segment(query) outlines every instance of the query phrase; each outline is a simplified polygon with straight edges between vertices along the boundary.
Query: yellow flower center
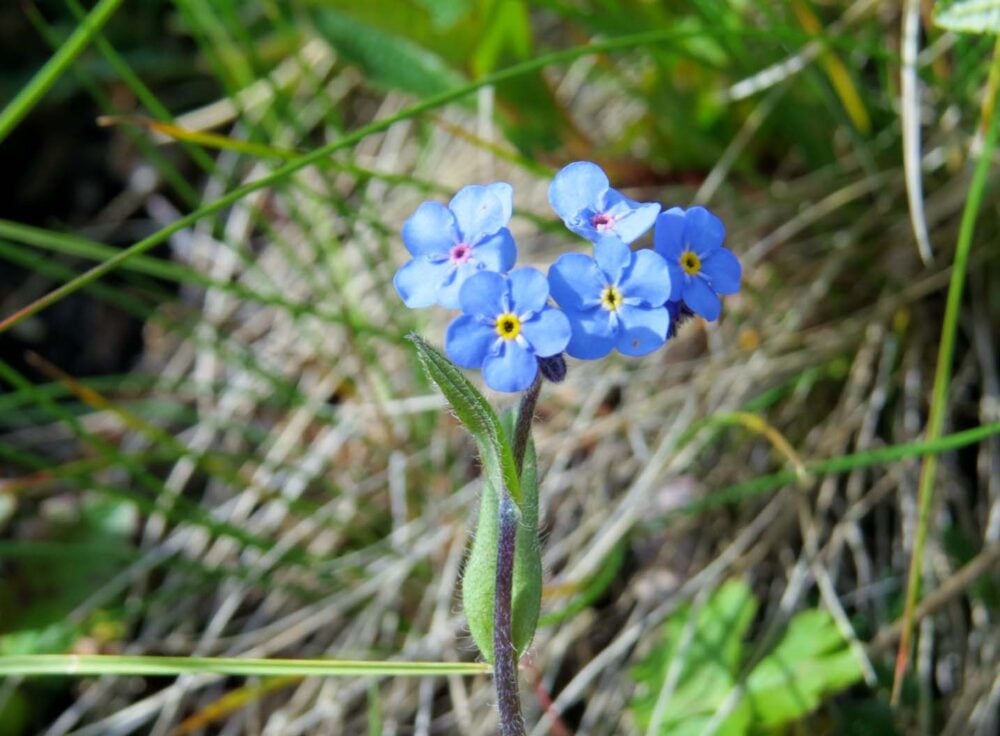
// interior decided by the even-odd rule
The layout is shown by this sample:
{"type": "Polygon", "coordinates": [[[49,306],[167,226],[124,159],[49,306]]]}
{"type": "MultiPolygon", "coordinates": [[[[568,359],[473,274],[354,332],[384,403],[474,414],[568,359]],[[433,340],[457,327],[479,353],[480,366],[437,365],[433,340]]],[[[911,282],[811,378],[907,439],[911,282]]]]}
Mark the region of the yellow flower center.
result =
{"type": "Polygon", "coordinates": [[[495,330],[500,337],[505,340],[513,340],[521,333],[521,322],[517,315],[510,313],[505,313],[497,317],[495,323],[495,330]]]}
{"type": "Polygon", "coordinates": [[[688,250],[682,253],[680,260],[681,267],[686,273],[693,276],[698,274],[701,269],[701,261],[698,255],[692,251],[688,250]]]}
{"type": "Polygon", "coordinates": [[[616,286],[611,285],[606,287],[601,293],[600,300],[601,306],[607,310],[614,312],[618,310],[622,303],[623,299],[621,292],[616,286]]]}

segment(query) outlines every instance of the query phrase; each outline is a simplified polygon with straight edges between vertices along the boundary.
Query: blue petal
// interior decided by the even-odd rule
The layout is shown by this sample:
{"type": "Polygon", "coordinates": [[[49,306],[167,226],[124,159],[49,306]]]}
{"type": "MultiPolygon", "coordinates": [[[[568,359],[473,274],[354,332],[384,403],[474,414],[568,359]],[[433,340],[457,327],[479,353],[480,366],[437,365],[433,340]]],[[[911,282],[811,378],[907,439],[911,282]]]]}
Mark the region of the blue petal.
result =
{"type": "Polygon", "coordinates": [[[702,262],[702,271],[708,277],[714,290],[720,294],[733,294],[739,291],[742,269],[740,262],[732,252],[724,248],[719,248],[708,255],[702,262]]]}
{"type": "Polygon", "coordinates": [[[461,315],[451,322],[447,329],[445,339],[445,352],[452,362],[463,368],[472,369],[477,369],[481,367],[492,345],[499,339],[496,331],[485,325],[472,315],[461,315]]]}
{"type": "Polygon", "coordinates": [[[594,246],[594,257],[597,264],[612,284],[618,284],[632,260],[632,251],[618,238],[604,236],[594,246]]]}
{"type": "Polygon", "coordinates": [[[443,281],[447,278],[452,267],[449,261],[432,261],[426,256],[421,256],[413,259],[402,266],[396,273],[393,280],[394,287],[401,298],[408,307],[413,308],[427,307],[439,303],[439,292],[443,281]]]}
{"type": "Polygon", "coordinates": [[[469,185],[459,190],[449,203],[449,207],[454,215],[461,241],[473,246],[486,237],[495,233],[507,224],[509,217],[506,212],[504,204],[490,188],[482,185],[469,185]]]}
{"type": "Polygon", "coordinates": [[[548,307],[543,310],[533,318],[522,323],[522,333],[536,354],[541,357],[547,357],[560,353],[566,348],[571,336],[570,322],[565,314],[559,310],[548,307]]]}
{"type": "Polygon", "coordinates": [[[624,243],[629,244],[647,232],[653,225],[661,208],[658,203],[640,203],[626,197],[616,190],[611,189],[605,197],[607,207],[606,211],[617,217],[612,230],[624,243]]]}
{"type": "Polygon", "coordinates": [[[703,260],[710,253],[722,245],[725,235],[725,227],[721,220],[703,207],[696,206],[691,208],[686,212],[685,221],[686,219],[684,237],[685,245],[695,252],[703,260]]]}
{"type": "Polygon", "coordinates": [[[654,243],[654,250],[659,253],[669,262],[678,261],[684,249],[683,243],[685,224],[685,213],[680,207],[674,207],[664,212],[660,213],[656,219],[653,239],[654,243]]]}
{"type": "Polygon", "coordinates": [[[485,186],[500,202],[503,209],[503,215],[505,219],[505,223],[509,221],[512,216],[513,210],[513,187],[509,183],[503,182],[496,182],[485,186]]]}
{"type": "Polygon", "coordinates": [[[507,280],[497,272],[483,270],[476,273],[465,281],[459,294],[459,302],[464,313],[483,317],[492,320],[507,310],[508,292],[507,280]]]}
{"type": "Polygon", "coordinates": [[[684,272],[678,261],[668,260],[667,263],[670,279],[671,290],[668,300],[678,302],[682,299],[683,295],[684,286],[689,278],[684,272]]]}
{"type": "Polygon", "coordinates": [[[429,254],[447,254],[458,241],[458,234],[453,214],[443,204],[428,201],[421,204],[414,213],[404,223],[402,229],[402,239],[409,252],[415,256],[429,254]]]}
{"type": "Polygon", "coordinates": [[[584,212],[582,216],[572,220],[566,220],[565,224],[568,229],[575,234],[580,236],[589,241],[595,243],[605,236],[606,238],[606,233],[598,231],[591,223],[591,216],[588,212],[584,212]]]}
{"type": "Polygon", "coordinates": [[[473,249],[473,256],[485,269],[502,273],[508,272],[513,266],[517,257],[517,249],[510,231],[502,227],[500,231],[475,245],[473,249]]]}
{"type": "Polygon", "coordinates": [[[514,340],[501,340],[499,350],[488,354],[483,365],[483,376],[487,385],[496,391],[515,392],[527,389],[535,379],[538,369],[537,359],[530,351],[523,348],[514,340]]]}
{"type": "Polygon", "coordinates": [[[651,250],[635,251],[633,262],[624,275],[619,285],[625,299],[639,299],[644,305],[656,307],[662,305],[671,297],[672,285],[670,269],[663,257],[651,250]]]}
{"type": "Polygon", "coordinates": [[[666,307],[661,307],[653,309],[624,305],[618,310],[621,324],[616,347],[621,353],[631,356],[639,356],[647,354],[662,346],[666,339],[670,323],[670,317],[666,307]]]}
{"type": "Polygon", "coordinates": [[[544,307],[549,295],[549,287],[547,279],[541,272],[533,268],[520,268],[510,273],[509,278],[512,311],[516,314],[521,315],[538,312],[544,307]]]}
{"type": "Polygon", "coordinates": [[[442,306],[449,309],[461,309],[461,290],[467,280],[480,271],[480,266],[472,261],[456,266],[448,262],[444,262],[449,266],[448,273],[438,289],[438,303],[442,306]]]}
{"type": "Polygon", "coordinates": [[[607,176],[597,165],[590,162],[581,161],[569,164],[558,172],[549,186],[548,195],[550,204],[556,213],[568,224],[581,212],[588,209],[596,210],[604,194],[610,186],[607,176]]]}
{"type": "Polygon", "coordinates": [[[579,309],[599,303],[601,291],[607,286],[607,280],[592,257],[577,253],[570,253],[560,256],[550,268],[548,277],[551,294],[557,303],[565,309],[579,309]]]}
{"type": "Polygon", "coordinates": [[[721,303],[719,297],[711,288],[705,280],[699,277],[695,277],[683,286],[683,299],[690,309],[707,320],[712,321],[717,319],[721,311],[721,303]]]}
{"type": "Polygon", "coordinates": [[[603,308],[597,307],[589,310],[581,311],[567,310],[565,313],[570,323],[571,331],[571,337],[565,351],[573,357],[583,359],[597,359],[605,356],[614,348],[617,336],[617,324],[609,312],[603,308]]]}

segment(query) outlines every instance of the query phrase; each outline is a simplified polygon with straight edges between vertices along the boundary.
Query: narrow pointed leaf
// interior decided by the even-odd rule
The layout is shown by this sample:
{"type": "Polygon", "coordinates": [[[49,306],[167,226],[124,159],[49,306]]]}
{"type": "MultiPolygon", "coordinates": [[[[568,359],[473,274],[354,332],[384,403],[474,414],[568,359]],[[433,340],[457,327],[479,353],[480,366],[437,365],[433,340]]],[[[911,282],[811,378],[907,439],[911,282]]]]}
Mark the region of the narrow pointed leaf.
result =
{"type": "Polygon", "coordinates": [[[428,375],[440,389],[458,418],[474,438],[478,446],[487,480],[496,487],[506,487],[516,503],[521,506],[520,482],[516,470],[509,438],[504,430],[496,413],[486,399],[451,361],[416,334],[410,334],[409,338],[416,348],[419,360],[428,375]]]}

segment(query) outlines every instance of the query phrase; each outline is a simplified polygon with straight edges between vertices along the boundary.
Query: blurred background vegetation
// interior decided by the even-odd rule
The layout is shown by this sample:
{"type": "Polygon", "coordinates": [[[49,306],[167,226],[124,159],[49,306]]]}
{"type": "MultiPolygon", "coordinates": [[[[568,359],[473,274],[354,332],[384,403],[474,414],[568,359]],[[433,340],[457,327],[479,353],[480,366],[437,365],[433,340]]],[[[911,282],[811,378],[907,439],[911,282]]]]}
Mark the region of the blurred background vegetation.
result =
{"type": "MultiPolygon", "coordinates": [[[[1000,641],[1000,416],[997,166],[987,170],[943,415],[946,440],[930,510],[917,641],[897,709],[888,705],[908,571],[918,521],[917,480],[953,257],[976,154],[984,149],[994,35],[949,32],[934,25],[931,2],[796,0],[780,3],[620,0],[258,0],[102,0],[110,15],[0,142],[0,320],[138,243],[132,256],[87,285],[2,324],[0,363],[0,656],[60,652],[457,661],[475,658],[457,607],[463,551],[479,485],[474,449],[417,368],[403,336],[415,328],[439,344],[448,314],[405,310],[390,283],[405,255],[398,228],[420,201],[493,179],[513,182],[520,262],[543,268],[576,243],[547,208],[547,177],[570,160],[594,159],[636,199],[709,206],[725,220],[746,281],[718,324],[688,323],[667,349],[645,359],[571,364],[568,381],[543,393],[538,431],[546,576],[542,627],[522,673],[533,734],[694,733],[996,734],[998,724],[1000,641]]],[[[0,734],[487,734],[496,728],[488,677],[412,679],[241,678],[200,676],[0,679],[0,734]]],[[[57,49],[66,50],[90,6],[70,0],[0,4],[0,104],[14,100],[57,49]]]]}

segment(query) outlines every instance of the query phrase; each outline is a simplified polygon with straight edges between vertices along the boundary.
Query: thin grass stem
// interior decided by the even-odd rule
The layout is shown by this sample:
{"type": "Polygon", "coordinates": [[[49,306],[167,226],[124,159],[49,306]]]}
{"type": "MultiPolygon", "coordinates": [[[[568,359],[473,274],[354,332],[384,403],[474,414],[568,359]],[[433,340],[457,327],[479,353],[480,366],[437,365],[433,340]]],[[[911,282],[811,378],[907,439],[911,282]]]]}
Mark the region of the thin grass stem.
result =
{"type": "Polygon", "coordinates": [[[77,57],[87,46],[99,30],[110,18],[121,4],[123,0],[101,0],[49,60],[32,78],[7,105],[0,113],[0,143],[4,140],[17,125],[34,107],[45,94],[67,70],[77,57]]]}
{"type": "Polygon", "coordinates": [[[139,675],[173,677],[189,674],[209,674],[251,676],[371,676],[420,677],[436,675],[476,675],[490,672],[489,665],[482,663],[363,661],[308,659],[251,659],[219,657],[128,656],[122,655],[19,655],[0,657],[0,677],[57,675],[70,676],[103,675],[139,675]]]}
{"type": "MultiPolygon", "coordinates": [[[[940,437],[948,404],[948,396],[962,297],[976,220],[981,207],[997,133],[996,119],[991,112],[995,106],[997,85],[994,80],[1000,78],[1000,37],[994,50],[988,87],[991,91],[991,99],[984,104],[984,117],[992,120],[975,168],[962,215],[943,322],[926,434],[926,439],[931,443],[940,437]]],[[[936,453],[926,457],[922,466],[918,489],[918,516],[908,577],[902,632],[896,660],[891,702],[898,706],[903,678],[907,669],[912,638],[914,618],[923,570],[923,558],[929,528],[937,463],[936,453]]]]}

